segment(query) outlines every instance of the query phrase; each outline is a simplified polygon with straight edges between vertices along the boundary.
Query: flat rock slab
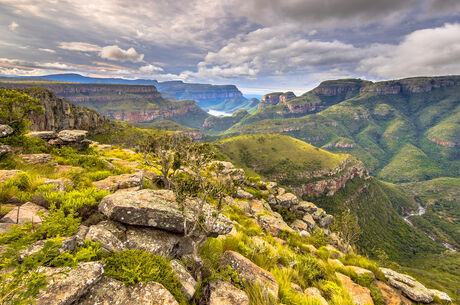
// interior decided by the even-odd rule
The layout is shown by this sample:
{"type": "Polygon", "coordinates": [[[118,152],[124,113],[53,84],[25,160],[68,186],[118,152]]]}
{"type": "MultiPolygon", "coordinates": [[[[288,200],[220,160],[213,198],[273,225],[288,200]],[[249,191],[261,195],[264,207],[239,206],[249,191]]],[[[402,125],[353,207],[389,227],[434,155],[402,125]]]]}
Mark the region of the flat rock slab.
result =
{"type": "Polygon", "coordinates": [[[34,132],[31,132],[25,135],[29,137],[44,139],[45,140],[55,139],[57,137],[57,133],[54,131],[38,131],[34,132]]]}
{"type": "Polygon", "coordinates": [[[40,164],[44,164],[48,163],[52,161],[52,156],[49,154],[22,154],[20,155],[19,155],[24,161],[30,164],[36,165],[40,164]]]}
{"type": "Polygon", "coordinates": [[[399,273],[390,269],[386,268],[379,268],[384,274],[387,280],[389,285],[399,290],[410,299],[417,302],[427,303],[431,303],[434,298],[434,293],[428,289],[422,284],[417,281],[412,277],[408,275],[399,273]]]}
{"type": "Polygon", "coordinates": [[[0,222],[6,223],[19,224],[23,224],[27,222],[31,222],[37,224],[41,224],[42,220],[38,213],[40,212],[46,213],[47,210],[44,208],[31,202],[28,202],[20,206],[14,208],[1,219],[0,218],[0,222]]]}
{"type": "Polygon", "coordinates": [[[336,275],[342,283],[344,288],[350,295],[354,303],[358,305],[373,305],[374,303],[372,298],[370,294],[370,290],[367,288],[354,283],[349,277],[344,275],[340,273],[336,273],[336,275]]]}
{"type": "Polygon", "coordinates": [[[14,178],[20,173],[22,173],[22,171],[18,170],[0,170],[0,183],[6,182],[9,179],[14,178]]]}
{"type": "MultiPolygon", "coordinates": [[[[190,215],[181,211],[178,204],[165,199],[161,196],[158,196],[155,191],[146,189],[147,190],[121,192],[106,196],[99,205],[99,211],[105,215],[110,219],[118,221],[125,224],[136,225],[151,227],[177,233],[184,233],[184,219],[187,226],[193,226],[195,220],[190,215]]],[[[225,216],[219,215],[217,220],[211,229],[211,234],[216,235],[224,235],[230,232],[233,226],[232,222],[225,216]]],[[[205,206],[207,216],[205,221],[210,222],[213,213],[216,210],[210,206],[205,206]]]]}
{"type": "Polygon", "coordinates": [[[0,234],[6,233],[10,231],[14,226],[16,226],[15,224],[9,223],[0,223],[0,234]]]}
{"type": "Polygon", "coordinates": [[[274,296],[278,296],[278,291],[279,287],[277,282],[274,276],[269,272],[261,268],[248,259],[242,255],[236,252],[232,251],[226,251],[223,255],[221,259],[220,264],[224,266],[229,265],[234,270],[238,273],[239,278],[243,278],[248,281],[255,282],[259,282],[263,288],[265,288],[268,292],[274,296]]]}
{"type": "Polygon", "coordinates": [[[104,264],[101,262],[89,262],[85,263],[81,263],[75,268],[49,268],[43,267],[40,271],[50,275],[50,282],[47,288],[39,292],[39,294],[35,301],[36,304],[44,304],[63,305],[78,304],[78,300],[86,293],[102,278],[104,271],[104,264]]]}
{"type": "Polygon", "coordinates": [[[155,282],[139,283],[132,286],[126,286],[120,281],[107,277],[103,277],[99,282],[90,289],[88,293],[79,300],[77,304],[84,305],[161,305],[178,305],[177,301],[174,298],[169,291],[160,284],[155,282]]]}
{"type": "Polygon", "coordinates": [[[80,142],[84,140],[85,139],[88,132],[89,131],[81,130],[61,130],[57,135],[58,138],[63,141],[68,142],[80,142]]]}
{"type": "Polygon", "coordinates": [[[206,292],[208,299],[206,304],[211,305],[249,305],[249,299],[246,293],[243,291],[234,287],[230,282],[220,281],[210,283],[206,288],[206,292]]]}
{"type": "Polygon", "coordinates": [[[143,176],[142,172],[138,172],[131,174],[124,174],[115,176],[111,176],[105,179],[98,181],[94,182],[93,185],[96,189],[101,190],[108,190],[114,192],[120,189],[134,188],[141,189],[143,181],[143,176]]]}

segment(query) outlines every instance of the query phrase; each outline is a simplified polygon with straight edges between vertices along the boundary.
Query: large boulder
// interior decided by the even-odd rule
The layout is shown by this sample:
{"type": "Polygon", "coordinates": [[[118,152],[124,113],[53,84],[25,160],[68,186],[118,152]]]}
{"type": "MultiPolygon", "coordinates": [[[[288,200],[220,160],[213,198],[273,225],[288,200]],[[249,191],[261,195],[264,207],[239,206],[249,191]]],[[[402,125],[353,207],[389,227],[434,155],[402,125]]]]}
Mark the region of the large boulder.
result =
{"type": "Polygon", "coordinates": [[[383,282],[379,281],[377,281],[377,286],[380,290],[384,299],[384,301],[385,305],[410,305],[413,303],[407,299],[403,296],[402,296],[400,292],[389,286],[383,282]]]}
{"type": "Polygon", "coordinates": [[[124,244],[110,228],[110,226],[115,226],[110,223],[102,222],[96,225],[90,226],[84,238],[90,240],[99,242],[104,250],[116,252],[126,250],[126,248],[124,244]]]}
{"type": "Polygon", "coordinates": [[[42,220],[38,212],[46,213],[46,209],[32,202],[28,202],[20,206],[14,208],[1,219],[0,218],[0,222],[16,224],[23,224],[27,222],[31,222],[35,224],[41,224],[42,220]]]}
{"type": "MultiPolygon", "coordinates": [[[[121,192],[106,196],[101,202],[98,209],[109,218],[126,224],[152,227],[176,233],[184,233],[184,221],[187,227],[192,227],[195,221],[192,215],[187,211],[183,211],[177,202],[167,200],[163,197],[157,195],[156,191],[147,189],[146,190],[121,192]]],[[[205,220],[210,227],[212,236],[224,235],[230,232],[233,226],[232,222],[228,218],[223,215],[218,215],[217,221],[214,221],[214,214],[216,210],[209,205],[205,205],[204,209],[207,216],[205,220]]],[[[199,203],[190,203],[194,205],[199,203]]]]}
{"type": "Polygon", "coordinates": [[[268,292],[274,296],[277,296],[279,287],[277,282],[274,276],[269,272],[261,268],[245,257],[238,253],[233,251],[226,251],[223,255],[221,259],[220,264],[224,266],[229,265],[232,269],[236,271],[240,279],[246,279],[246,281],[255,282],[259,282],[268,292]]]}
{"type": "Polygon", "coordinates": [[[285,193],[275,197],[271,197],[269,201],[269,203],[272,208],[279,209],[286,209],[293,210],[295,206],[297,206],[299,203],[297,196],[291,193],[285,193]]]}
{"type": "Polygon", "coordinates": [[[103,277],[100,281],[89,290],[76,304],[85,305],[105,305],[109,304],[132,305],[149,305],[153,304],[172,305],[178,305],[178,303],[167,289],[160,284],[155,282],[139,283],[132,286],[126,286],[120,281],[107,277],[103,277]]]}
{"type": "Polygon", "coordinates": [[[58,139],[59,139],[65,142],[79,142],[84,141],[88,132],[89,131],[81,130],[61,130],[57,135],[58,139]]]}
{"type": "Polygon", "coordinates": [[[442,301],[445,302],[452,302],[452,300],[448,294],[444,292],[434,289],[430,289],[430,291],[442,301]]]}
{"type": "Polygon", "coordinates": [[[344,288],[350,295],[354,303],[358,305],[373,305],[374,303],[370,293],[370,290],[367,288],[354,283],[349,277],[344,275],[340,273],[336,273],[336,275],[342,283],[342,284],[344,288]]]}
{"type": "Polygon", "coordinates": [[[114,192],[120,189],[135,188],[139,189],[142,187],[143,179],[143,172],[137,172],[132,174],[124,174],[115,176],[111,176],[105,179],[98,181],[94,182],[93,185],[96,189],[101,190],[106,190],[114,192]]]}
{"type": "Polygon", "coordinates": [[[82,296],[102,278],[104,271],[104,264],[100,262],[88,262],[86,263],[80,263],[75,269],[69,268],[51,268],[43,267],[38,271],[44,273],[50,276],[50,281],[48,286],[44,290],[40,291],[35,301],[36,304],[68,305],[78,303],[79,298],[82,296]]]}
{"type": "Polygon", "coordinates": [[[0,125],[0,138],[3,138],[8,136],[12,134],[13,134],[14,130],[10,126],[6,125],[0,125]]]}
{"type": "Polygon", "coordinates": [[[181,290],[187,299],[187,300],[191,300],[195,293],[197,285],[197,282],[182,264],[177,260],[171,260],[170,264],[174,272],[177,276],[182,285],[181,290]]]}
{"type": "Polygon", "coordinates": [[[19,155],[24,161],[30,164],[35,165],[44,164],[48,163],[52,161],[52,156],[49,154],[23,154],[19,155]]]}
{"type": "Polygon", "coordinates": [[[254,198],[254,196],[250,193],[246,191],[241,188],[238,188],[236,193],[236,197],[242,199],[250,200],[254,198]]]}
{"type": "Polygon", "coordinates": [[[405,274],[402,274],[387,268],[379,268],[384,274],[387,280],[389,285],[401,291],[410,299],[417,302],[427,303],[431,303],[434,298],[434,293],[428,289],[423,285],[410,276],[405,274]]]}

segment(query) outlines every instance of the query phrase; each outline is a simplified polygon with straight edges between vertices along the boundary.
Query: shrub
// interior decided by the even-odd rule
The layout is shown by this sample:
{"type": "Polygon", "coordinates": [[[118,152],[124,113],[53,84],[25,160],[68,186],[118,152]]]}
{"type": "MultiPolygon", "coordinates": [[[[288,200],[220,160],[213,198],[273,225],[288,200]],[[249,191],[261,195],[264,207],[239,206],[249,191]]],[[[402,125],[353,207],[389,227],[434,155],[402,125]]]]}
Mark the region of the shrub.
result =
{"type": "Polygon", "coordinates": [[[326,245],[327,243],[327,238],[324,234],[324,232],[320,229],[315,229],[313,233],[309,238],[309,242],[317,248],[319,248],[326,245]]]}
{"type": "Polygon", "coordinates": [[[319,264],[318,260],[308,255],[298,257],[298,263],[294,267],[298,274],[298,283],[301,284],[302,288],[306,288],[312,285],[314,282],[324,278],[326,274],[326,270],[323,266],[319,264]]]}
{"type": "Polygon", "coordinates": [[[142,250],[127,250],[119,252],[103,254],[102,261],[106,264],[105,271],[105,275],[121,281],[127,285],[132,285],[139,282],[146,282],[153,281],[162,284],[175,298],[180,304],[186,304],[186,300],[184,296],[181,292],[181,283],[177,278],[171,267],[166,259],[162,257],[148,253],[142,250]]]}
{"type": "Polygon", "coordinates": [[[53,204],[50,208],[48,215],[41,214],[42,223],[36,230],[33,234],[36,240],[61,236],[69,236],[75,233],[77,229],[81,222],[81,220],[74,211],[73,212],[66,214],[63,209],[57,209],[53,204]]]}

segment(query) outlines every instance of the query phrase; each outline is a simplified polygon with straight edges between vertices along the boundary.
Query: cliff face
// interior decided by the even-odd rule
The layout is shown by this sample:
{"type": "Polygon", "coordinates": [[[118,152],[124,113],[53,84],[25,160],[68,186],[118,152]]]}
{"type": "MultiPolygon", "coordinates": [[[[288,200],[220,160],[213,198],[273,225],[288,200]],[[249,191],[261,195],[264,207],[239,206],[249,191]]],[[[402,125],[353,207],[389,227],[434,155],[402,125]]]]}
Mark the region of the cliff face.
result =
{"type": "Polygon", "coordinates": [[[366,92],[376,93],[379,95],[383,95],[387,94],[394,95],[404,93],[409,94],[422,93],[429,92],[435,89],[451,87],[460,87],[460,76],[443,76],[441,77],[433,77],[411,78],[393,81],[386,81],[374,83],[364,87],[360,89],[360,93],[368,93],[366,92]]]}
{"type": "Polygon", "coordinates": [[[221,85],[199,84],[190,84],[179,81],[173,81],[171,82],[163,82],[158,84],[158,90],[167,98],[178,100],[187,99],[196,101],[199,106],[204,107],[209,107],[220,104],[225,101],[243,97],[243,96],[236,86],[232,85],[221,85]]]}
{"type": "Polygon", "coordinates": [[[370,83],[370,82],[357,79],[344,79],[342,80],[338,80],[326,81],[322,82],[319,86],[312,90],[312,92],[318,95],[322,95],[330,97],[334,96],[341,95],[345,98],[350,98],[354,95],[358,94],[360,92],[360,88],[365,85],[370,83]]]}
{"type": "Polygon", "coordinates": [[[44,107],[44,114],[29,117],[32,124],[29,128],[32,130],[53,130],[58,131],[66,129],[93,130],[103,126],[109,119],[93,110],[83,107],[79,107],[71,104],[60,98],[56,97],[54,93],[48,90],[40,88],[26,88],[20,90],[41,101],[44,107]]]}
{"type": "Polygon", "coordinates": [[[279,92],[275,92],[273,93],[267,94],[263,96],[258,106],[259,109],[261,109],[268,106],[273,105],[283,104],[291,100],[296,98],[296,95],[292,92],[284,92],[286,93],[279,92]]]}

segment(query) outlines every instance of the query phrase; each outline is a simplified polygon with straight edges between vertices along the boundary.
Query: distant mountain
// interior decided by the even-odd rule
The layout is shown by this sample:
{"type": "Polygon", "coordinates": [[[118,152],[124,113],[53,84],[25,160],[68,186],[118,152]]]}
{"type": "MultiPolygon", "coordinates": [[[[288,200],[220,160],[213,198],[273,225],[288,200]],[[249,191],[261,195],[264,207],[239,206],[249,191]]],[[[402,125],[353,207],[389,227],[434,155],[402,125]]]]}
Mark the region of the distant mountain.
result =
{"type": "Polygon", "coordinates": [[[175,100],[195,100],[199,106],[203,108],[207,108],[219,104],[228,100],[239,99],[244,103],[246,100],[236,86],[232,85],[218,85],[191,83],[185,83],[181,81],[173,81],[159,82],[155,80],[141,79],[130,80],[119,78],[100,78],[88,77],[77,74],[54,74],[37,77],[29,77],[36,79],[42,79],[58,81],[84,83],[101,84],[118,84],[141,85],[152,85],[156,87],[165,98],[175,100]]]}
{"type": "Polygon", "coordinates": [[[243,97],[238,97],[238,98],[227,100],[217,105],[210,107],[213,110],[221,111],[229,113],[233,113],[239,110],[244,110],[248,111],[253,108],[257,106],[260,102],[257,98],[253,98],[249,100],[243,97]]]}

